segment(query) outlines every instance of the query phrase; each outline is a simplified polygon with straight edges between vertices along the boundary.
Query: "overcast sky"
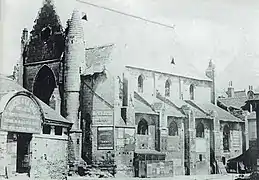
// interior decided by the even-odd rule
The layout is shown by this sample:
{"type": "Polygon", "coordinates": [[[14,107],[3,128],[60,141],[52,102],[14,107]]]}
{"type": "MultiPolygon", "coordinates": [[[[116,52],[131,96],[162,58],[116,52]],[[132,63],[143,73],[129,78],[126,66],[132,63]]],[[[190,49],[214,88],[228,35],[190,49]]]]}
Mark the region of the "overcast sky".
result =
{"type": "MultiPolygon", "coordinates": [[[[175,29],[161,27],[101,9],[77,2],[74,0],[54,0],[57,12],[60,17],[63,27],[66,23],[66,20],[71,17],[72,11],[75,7],[84,12],[88,15],[88,21],[84,23],[86,45],[90,47],[104,44],[115,43],[118,49],[125,49],[116,53],[117,64],[146,63],[158,66],[168,66],[170,61],[170,57],[175,57],[176,64],[187,63],[192,63],[202,74],[208,65],[209,59],[213,59],[216,66],[218,77],[222,73],[229,63],[238,57],[244,59],[248,56],[255,56],[259,54],[259,23],[258,19],[259,15],[259,0],[251,0],[247,1],[243,0],[85,0],[95,4],[111,8],[128,13],[143,17],[170,25],[175,25],[175,29]]],[[[4,54],[3,59],[4,65],[1,71],[5,74],[11,74],[14,64],[19,60],[20,54],[20,38],[22,30],[26,26],[30,31],[39,10],[42,5],[43,0],[5,0],[4,15],[4,54]]]]}

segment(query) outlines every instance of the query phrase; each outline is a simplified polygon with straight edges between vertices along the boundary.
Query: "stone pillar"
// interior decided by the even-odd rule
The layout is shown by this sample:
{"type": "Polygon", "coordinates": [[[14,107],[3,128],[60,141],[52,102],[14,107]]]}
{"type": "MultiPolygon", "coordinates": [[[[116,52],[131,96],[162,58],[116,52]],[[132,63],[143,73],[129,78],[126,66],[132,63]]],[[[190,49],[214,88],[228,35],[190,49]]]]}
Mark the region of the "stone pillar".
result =
{"type": "Polygon", "coordinates": [[[196,142],[195,123],[195,119],[193,110],[189,109],[191,108],[187,106],[182,106],[182,108],[188,119],[187,120],[185,124],[185,160],[187,169],[188,169],[186,174],[189,175],[195,175],[196,173],[196,142]]]}
{"type": "Polygon", "coordinates": [[[55,135],[55,126],[51,126],[51,130],[50,133],[51,135],[55,135]]]}
{"type": "Polygon", "coordinates": [[[249,125],[248,122],[248,112],[245,112],[245,129],[244,127],[245,131],[244,133],[245,135],[245,136],[246,150],[250,149],[249,148],[249,138],[248,125],[249,125]]]}
{"type": "Polygon", "coordinates": [[[185,170],[184,164],[185,160],[184,150],[185,151],[184,145],[185,141],[185,131],[184,124],[185,126],[184,121],[184,119],[182,119],[181,125],[180,138],[182,142],[183,147],[181,148],[182,152],[181,153],[183,154],[182,159],[182,173],[180,174],[184,175],[185,174],[184,170],[185,170]]]}
{"type": "Polygon", "coordinates": [[[217,112],[215,111],[214,110],[212,115],[213,119],[213,142],[214,140],[213,146],[213,150],[215,154],[215,158],[217,162],[221,161],[221,156],[223,152],[222,151],[222,143],[221,143],[222,141],[220,127],[220,122],[218,118],[217,117],[217,112]]]}
{"type": "Polygon", "coordinates": [[[7,165],[8,165],[7,158],[7,135],[8,133],[4,131],[0,131],[0,176],[4,176],[6,175],[7,165]]]}

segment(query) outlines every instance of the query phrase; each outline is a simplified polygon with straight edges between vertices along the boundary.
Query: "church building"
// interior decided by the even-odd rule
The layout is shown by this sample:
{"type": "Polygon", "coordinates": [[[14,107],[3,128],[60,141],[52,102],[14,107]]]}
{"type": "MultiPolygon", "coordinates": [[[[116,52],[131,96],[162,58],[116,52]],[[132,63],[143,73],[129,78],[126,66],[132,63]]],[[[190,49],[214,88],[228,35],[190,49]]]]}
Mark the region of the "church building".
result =
{"type": "Polygon", "coordinates": [[[113,62],[112,55],[115,48],[115,44],[102,45],[97,47],[87,47],[87,39],[84,39],[84,29],[82,25],[82,17],[80,11],[74,10],[71,18],[67,22],[66,28],[63,27],[51,1],[45,0],[31,31],[24,29],[22,33],[21,44],[21,59],[16,74],[16,78],[19,83],[43,102],[52,108],[73,124],[68,133],[69,137],[69,146],[68,151],[69,163],[76,165],[79,161],[83,160],[88,164],[100,165],[105,164],[117,164],[117,174],[138,177],[160,177],[165,176],[219,173],[219,164],[225,164],[227,159],[241,154],[246,143],[244,136],[245,121],[234,116],[215,105],[215,68],[211,60],[204,75],[190,74],[186,73],[187,69],[181,70],[174,63],[168,62],[168,69],[153,68],[148,65],[144,67],[129,64],[124,66],[122,73],[111,72],[106,64],[113,62]]]}

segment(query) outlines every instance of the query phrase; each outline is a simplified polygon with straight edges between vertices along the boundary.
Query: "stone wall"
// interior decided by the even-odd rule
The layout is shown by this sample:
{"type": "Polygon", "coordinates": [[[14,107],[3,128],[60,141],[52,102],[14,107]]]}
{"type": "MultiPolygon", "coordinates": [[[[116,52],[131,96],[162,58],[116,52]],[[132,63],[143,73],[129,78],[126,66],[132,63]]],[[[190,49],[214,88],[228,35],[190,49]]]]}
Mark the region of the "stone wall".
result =
{"type": "Polygon", "coordinates": [[[178,131],[178,135],[174,136],[169,136],[167,132],[166,141],[166,148],[161,151],[166,153],[166,161],[173,161],[174,165],[175,176],[176,175],[184,175],[184,150],[185,152],[184,145],[184,127],[183,122],[184,124],[184,119],[181,118],[167,117],[167,126],[168,128],[170,124],[173,120],[174,121],[177,123],[178,131]]]}
{"type": "Polygon", "coordinates": [[[133,68],[128,67],[127,69],[126,67],[126,75],[128,76],[130,85],[130,92],[137,91],[138,89],[138,77],[142,74],[144,78],[143,85],[143,92],[142,94],[146,96],[150,96],[155,95],[156,90],[158,90],[163,96],[165,93],[165,84],[167,80],[169,80],[171,84],[170,89],[170,98],[174,99],[175,98],[179,99],[183,95],[184,100],[185,99],[190,99],[190,85],[193,84],[195,88],[194,92],[195,96],[195,99],[202,101],[211,101],[211,94],[212,82],[210,81],[193,79],[185,77],[181,77],[174,75],[167,74],[162,72],[161,73],[148,70],[133,68]]]}
{"type": "Polygon", "coordinates": [[[114,149],[104,150],[99,150],[97,147],[98,140],[97,139],[97,131],[98,127],[104,126],[113,128],[114,118],[114,77],[106,73],[99,73],[92,76],[85,76],[82,80],[81,90],[80,97],[81,120],[82,124],[81,125],[84,130],[82,135],[83,137],[83,152],[82,156],[88,163],[92,163],[92,160],[96,162],[103,160],[102,156],[110,150],[114,155],[114,149]],[[91,146],[88,145],[91,144],[91,146]]]}
{"type": "Polygon", "coordinates": [[[7,145],[6,147],[7,137],[7,132],[3,131],[0,131],[0,177],[4,177],[6,173],[5,171],[6,163],[7,163],[6,158],[6,149],[7,145]]]}
{"type": "Polygon", "coordinates": [[[240,124],[238,123],[225,122],[221,122],[220,137],[219,137],[221,142],[221,146],[220,148],[222,153],[222,157],[225,157],[227,162],[228,159],[236,157],[242,154],[242,129],[240,124]],[[223,127],[227,124],[228,124],[230,128],[230,138],[229,143],[230,141],[229,150],[230,151],[224,151],[223,148],[223,127]]]}
{"type": "Polygon", "coordinates": [[[65,175],[68,170],[67,167],[68,159],[67,155],[68,151],[67,147],[68,145],[68,137],[65,135],[61,136],[47,135],[33,135],[33,137],[31,141],[32,155],[31,166],[31,177],[34,179],[45,179],[47,178],[60,180],[65,175]]]}

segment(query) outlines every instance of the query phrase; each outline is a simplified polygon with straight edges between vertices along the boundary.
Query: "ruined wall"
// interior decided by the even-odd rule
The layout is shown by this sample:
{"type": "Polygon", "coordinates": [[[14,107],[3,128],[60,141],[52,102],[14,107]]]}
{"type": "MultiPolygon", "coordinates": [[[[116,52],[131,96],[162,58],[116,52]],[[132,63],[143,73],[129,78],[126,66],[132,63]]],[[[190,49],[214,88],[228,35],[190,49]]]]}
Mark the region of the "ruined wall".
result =
{"type": "Polygon", "coordinates": [[[178,130],[178,134],[174,136],[169,136],[168,132],[164,138],[161,134],[161,138],[163,138],[166,143],[166,147],[163,149],[160,150],[165,153],[166,153],[166,161],[173,161],[174,169],[174,174],[177,175],[184,175],[184,131],[184,119],[182,118],[167,117],[167,124],[168,128],[170,124],[173,120],[174,121],[177,123],[178,130]]]}
{"type": "Polygon", "coordinates": [[[147,121],[148,125],[148,135],[136,135],[136,149],[148,149],[159,150],[159,119],[158,115],[153,115],[138,113],[135,114],[135,118],[136,130],[138,125],[138,124],[141,119],[145,119],[147,121]],[[154,126],[154,129],[150,129],[151,126],[154,126]]]}
{"type": "Polygon", "coordinates": [[[68,171],[67,167],[68,159],[67,155],[68,151],[67,146],[68,148],[68,137],[65,135],[61,136],[53,135],[33,135],[31,142],[32,153],[31,168],[31,177],[34,179],[44,179],[48,178],[55,179],[60,179],[66,175],[65,173],[68,171]]]}
{"type": "Polygon", "coordinates": [[[196,174],[210,174],[210,149],[211,141],[210,143],[211,137],[211,133],[212,121],[208,120],[202,120],[196,119],[196,126],[197,124],[197,123],[202,122],[204,125],[204,138],[196,137],[196,174]]]}
{"type": "MultiPolygon", "coordinates": [[[[7,132],[3,131],[0,131],[0,177],[4,177],[6,173],[5,170],[6,162],[5,157],[6,159],[6,151],[7,145],[6,147],[7,137],[7,132]]],[[[0,117],[1,119],[1,115],[0,113],[0,117]]]]}
{"type": "MultiPolygon", "coordinates": [[[[83,144],[82,157],[89,163],[102,161],[103,157],[107,152],[111,151],[112,154],[114,154],[114,142],[110,142],[109,148],[98,148],[98,133],[102,133],[100,127],[106,127],[113,128],[114,118],[113,105],[114,107],[114,77],[107,75],[109,74],[99,73],[101,74],[96,74],[92,76],[87,76],[82,78],[81,92],[80,95],[81,123],[81,127],[83,130],[83,144]],[[91,146],[88,145],[91,144],[91,146]]],[[[113,132],[111,139],[113,141],[114,134],[113,132]]]]}

